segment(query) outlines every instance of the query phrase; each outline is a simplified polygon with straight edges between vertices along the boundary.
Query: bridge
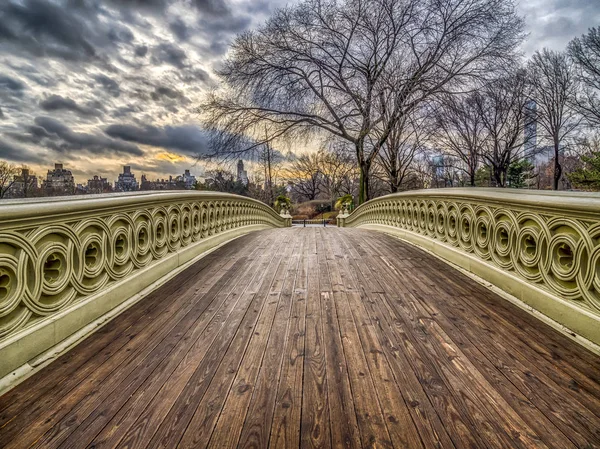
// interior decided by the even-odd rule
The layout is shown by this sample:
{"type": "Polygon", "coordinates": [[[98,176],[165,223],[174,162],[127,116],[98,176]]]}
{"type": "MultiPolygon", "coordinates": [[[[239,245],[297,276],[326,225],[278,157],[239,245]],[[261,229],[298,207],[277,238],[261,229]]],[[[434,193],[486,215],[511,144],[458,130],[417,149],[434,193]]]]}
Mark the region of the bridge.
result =
{"type": "Polygon", "coordinates": [[[488,189],[445,189],[403,193],[376,199],[338,217],[338,227],[289,227],[292,218],[251,199],[219,193],[152,193],[34,200],[0,206],[0,448],[334,448],[600,448],[600,197],[591,194],[513,192],[488,189]]]}

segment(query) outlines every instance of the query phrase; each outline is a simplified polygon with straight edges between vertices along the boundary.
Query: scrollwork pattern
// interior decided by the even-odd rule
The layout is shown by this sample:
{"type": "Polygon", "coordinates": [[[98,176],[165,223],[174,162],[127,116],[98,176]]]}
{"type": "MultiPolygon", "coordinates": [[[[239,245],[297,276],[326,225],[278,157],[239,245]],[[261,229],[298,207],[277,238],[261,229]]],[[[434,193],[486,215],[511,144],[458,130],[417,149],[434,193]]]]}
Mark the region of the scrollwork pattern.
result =
{"type": "Polygon", "coordinates": [[[518,206],[487,204],[483,201],[468,201],[452,198],[437,197],[419,198],[419,194],[400,194],[369,201],[345,218],[343,226],[355,227],[372,224],[380,224],[395,227],[437,240],[504,270],[508,270],[522,279],[564,299],[574,302],[595,314],[600,315],[600,208],[595,219],[588,214],[558,214],[553,210],[532,212],[522,205],[518,206]]]}
{"type": "Polygon", "coordinates": [[[58,215],[45,224],[21,226],[17,223],[12,227],[0,229],[0,341],[32,323],[61,311],[85,297],[91,295],[174,252],[214,235],[233,229],[258,224],[276,227],[284,226],[285,221],[268,206],[242,197],[230,196],[223,200],[187,199],[160,204],[144,203],[115,212],[97,212],[91,206],[88,212],[67,220],[58,215]]]}

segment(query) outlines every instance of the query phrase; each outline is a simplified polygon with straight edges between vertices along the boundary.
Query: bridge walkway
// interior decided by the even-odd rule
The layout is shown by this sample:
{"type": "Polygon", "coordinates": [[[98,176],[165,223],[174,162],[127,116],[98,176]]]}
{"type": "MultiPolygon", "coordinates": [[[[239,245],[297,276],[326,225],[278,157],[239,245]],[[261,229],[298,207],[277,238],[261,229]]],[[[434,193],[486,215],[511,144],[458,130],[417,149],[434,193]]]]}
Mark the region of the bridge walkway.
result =
{"type": "Polygon", "coordinates": [[[298,447],[395,448],[600,448],[600,358],[433,256],[389,236],[360,229],[336,228],[288,228],[257,232],[238,238],[203,258],[20,385],[0,398],[0,448],[294,448],[298,447]]]}

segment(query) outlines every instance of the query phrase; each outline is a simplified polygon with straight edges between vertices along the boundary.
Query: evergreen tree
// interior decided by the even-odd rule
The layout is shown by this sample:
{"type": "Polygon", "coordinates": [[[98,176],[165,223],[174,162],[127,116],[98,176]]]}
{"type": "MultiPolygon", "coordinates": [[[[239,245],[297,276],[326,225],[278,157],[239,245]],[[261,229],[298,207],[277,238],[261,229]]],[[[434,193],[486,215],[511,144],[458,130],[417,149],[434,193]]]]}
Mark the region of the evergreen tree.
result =
{"type": "Polygon", "coordinates": [[[514,162],[508,168],[507,178],[508,182],[508,186],[514,188],[524,188],[529,186],[529,181],[535,177],[533,171],[534,167],[531,162],[526,159],[522,159],[514,162]]]}
{"type": "Polygon", "coordinates": [[[585,167],[576,169],[575,171],[567,175],[568,178],[575,187],[586,190],[600,191],[600,151],[593,152],[589,155],[580,157],[585,164],[585,167]]]}

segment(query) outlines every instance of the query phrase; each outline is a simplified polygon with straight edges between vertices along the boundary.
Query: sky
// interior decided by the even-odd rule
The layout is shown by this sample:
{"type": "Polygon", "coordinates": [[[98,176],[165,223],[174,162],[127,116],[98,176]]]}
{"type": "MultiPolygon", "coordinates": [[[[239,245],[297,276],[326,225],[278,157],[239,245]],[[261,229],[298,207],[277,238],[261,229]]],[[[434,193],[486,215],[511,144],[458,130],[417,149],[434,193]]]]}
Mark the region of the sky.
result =
{"type": "MultiPolygon", "coordinates": [[[[204,92],[217,85],[216,71],[235,35],[263,23],[274,9],[288,2],[281,0],[0,0],[0,159],[29,167],[42,177],[57,161],[73,172],[78,183],[84,183],[95,174],[113,181],[124,165],[130,165],[137,176],[145,174],[151,179],[179,175],[187,168],[197,175],[202,175],[203,168],[194,157],[207,149],[207,139],[198,123],[196,108],[204,92]]],[[[517,7],[524,19],[529,36],[522,49],[526,56],[543,47],[562,51],[569,40],[586,32],[589,27],[600,25],[600,0],[523,0],[517,7]]]]}

